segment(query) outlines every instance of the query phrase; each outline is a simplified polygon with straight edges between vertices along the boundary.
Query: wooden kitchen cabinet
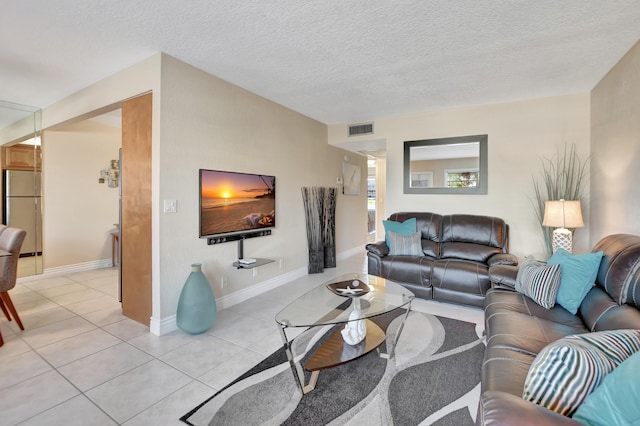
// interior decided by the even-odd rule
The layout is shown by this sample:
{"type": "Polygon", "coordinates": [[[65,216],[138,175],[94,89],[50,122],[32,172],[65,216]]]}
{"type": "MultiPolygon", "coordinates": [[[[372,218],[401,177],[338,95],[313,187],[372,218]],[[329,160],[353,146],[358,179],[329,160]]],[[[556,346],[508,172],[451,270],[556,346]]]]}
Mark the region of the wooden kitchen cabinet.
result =
{"type": "Polygon", "coordinates": [[[33,170],[40,171],[42,162],[41,150],[40,146],[36,147],[34,155],[34,145],[19,144],[11,146],[2,147],[2,169],[19,170],[33,170]]]}

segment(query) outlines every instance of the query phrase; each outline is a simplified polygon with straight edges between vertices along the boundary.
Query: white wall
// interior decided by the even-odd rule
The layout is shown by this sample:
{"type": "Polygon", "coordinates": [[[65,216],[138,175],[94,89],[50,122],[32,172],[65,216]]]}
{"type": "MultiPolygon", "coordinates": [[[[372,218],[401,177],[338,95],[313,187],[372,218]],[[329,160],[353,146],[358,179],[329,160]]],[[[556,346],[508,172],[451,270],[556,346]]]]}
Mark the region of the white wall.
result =
{"type": "MultiPolygon", "coordinates": [[[[302,186],[336,187],[336,177],[342,175],[342,163],[345,151],[327,145],[327,126],[267,100],[170,57],[165,56],[162,67],[162,139],[160,155],[160,199],[177,199],[178,214],[161,214],[160,219],[162,317],[174,314],[181,288],[193,262],[201,262],[218,298],[297,269],[305,268],[308,263],[305,220],[301,191],[302,186]],[[277,190],[276,226],[271,236],[246,240],[244,250],[245,256],[270,258],[278,261],[257,269],[257,277],[251,271],[234,269],[231,265],[237,256],[237,242],[208,246],[205,239],[198,239],[198,172],[200,168],[276,175],[277,190]],[[224,276],[229,285],[221,289],[220,280],[224,276]]],[[[367,232],[366,179],[362,178],[361,196],[338,196],[336,243],[338,253],[355,249],[364,250],[367,232]]],[[[366,157],[349,153],[350,162],[357,162],[362,168],[362,177],[366,176],[366,157]]]]}
{"type": "Polygon", "coordinates": [[[100,170],[108,167],[112,159],[118,159],[118,151],[121,145],[121,129],[85,121],[56,130],[45,131],[43,135],[43,187],[44,265],[45,273],[47,269],[107,259],[111,260],[111,237],[109,232],[115,230],[114,224],[118,222],[118,188],[110,188],[105,184],[98,184],[100,170]]]}
{"type": "Polygon", "coordinates": [[[598,240],[607,235],[617,233],[628,233],[640,235],[640,148],[640,42],[638,42],[596,86],[591,93],[591,150],[593,158],[591,164],[592,175],[591,184],[592,203],[591,208],[591,244],[595,244],[598,240]]]}
{"type": "MultiPolygon", "coordinates": [[[[50,128],[148,91],[153,92],[152,133],[152,332],[158,332],[162,322],[174,315],[180,291],[193,262],[201,262],[218,298],[246,289],[250,286],[301,270],[307,266],[306,232],[301,194],[301,186],[336,186],[336,177],[341,175],[344,151],[327,145],[327,129],[325,125],[239,88],[163,54],[158,54],[62,100],[43,111],[43,128],[50,128]],[[198,168],[208,168],[274,174],[277,179],[277,227],[271,236],[248,240],[245,245],[245,256],[274,258],[281,261],[259,268],[255,277],[251,271],[233,269],[231,265],[237,254],[235,242],[208,247],[205,240],[198,238],[198,168]],[[161,214],[163,199],[178,200],[178,212],[174,214],[161,214]],[[227,277],[228,286],[222,290],[219,284],[221,276],[227,277]]],[[[366,182],[363,178],[361,196],[339,196],[337,203],[336,245],[338,254],[365,248],[367,227],[366,182]]],[[[366,171],[366,157],[350,154],[352,162],[357,162],[366,171]]],[[[44,228],[45,238],[52,229],[44,228]]]]}
{"type": "MultiPolygon", "coordinates": [[[[443,214],[462,213],[497,216],[503,218],[510,226],[510,251],[519,256],[539,255],[545,252],[543,238],[531,202],[534,197],[532,179],[540,174],[542,157],[553,157],[557,149],[563,149],[565,144],[575,144],[579,155],[585,160],[589,155],[589,93],[490,105],[375,119],[375,139],[386,138],[387,156],[386,215],[398,211],[429,211],[443,214]],[[403,194],[403,141],[472,135],[488,133],[488,195],[439,195],[403,194]]],[[[587,227],[576,230],[574,243],[576,253],[589,250],[589,232],[587,227]]],[[[345,143],[346,124],[329,126],[329,144],[345,143]]],[[[588,188],[587,197],[583,212],[585,223],[589,224],[588,188]]],[[[367,137],[348,138],[355,141],[367,137]]]]}

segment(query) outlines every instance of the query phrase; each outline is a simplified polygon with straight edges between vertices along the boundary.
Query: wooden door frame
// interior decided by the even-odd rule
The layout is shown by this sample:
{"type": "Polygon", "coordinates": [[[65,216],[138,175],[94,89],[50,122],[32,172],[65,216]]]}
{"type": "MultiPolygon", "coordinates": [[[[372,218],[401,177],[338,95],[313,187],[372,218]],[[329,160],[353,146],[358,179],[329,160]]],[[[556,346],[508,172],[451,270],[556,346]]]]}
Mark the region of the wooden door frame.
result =
{"type": "Polygon", "coordinates": [[[122,101],[122,159],[121,170],[122,176],[121,221],[120,225],[122,305],[122,314],[149,327],[152,314],[152,162],[152,94],[148,93],[122,101]]]}

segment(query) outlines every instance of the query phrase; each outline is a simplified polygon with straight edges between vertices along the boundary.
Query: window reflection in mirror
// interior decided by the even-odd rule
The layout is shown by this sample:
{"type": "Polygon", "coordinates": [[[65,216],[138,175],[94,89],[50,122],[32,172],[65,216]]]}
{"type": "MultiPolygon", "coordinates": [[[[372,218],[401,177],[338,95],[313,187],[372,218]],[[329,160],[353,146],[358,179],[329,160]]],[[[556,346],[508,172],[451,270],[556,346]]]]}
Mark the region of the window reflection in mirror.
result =
{"type": "Polygon", "coordinates": [[[404,193],[409,194],[487,194],[487,135],[468,136],[411,141],[406,141],[404,145],[404,193]]]}

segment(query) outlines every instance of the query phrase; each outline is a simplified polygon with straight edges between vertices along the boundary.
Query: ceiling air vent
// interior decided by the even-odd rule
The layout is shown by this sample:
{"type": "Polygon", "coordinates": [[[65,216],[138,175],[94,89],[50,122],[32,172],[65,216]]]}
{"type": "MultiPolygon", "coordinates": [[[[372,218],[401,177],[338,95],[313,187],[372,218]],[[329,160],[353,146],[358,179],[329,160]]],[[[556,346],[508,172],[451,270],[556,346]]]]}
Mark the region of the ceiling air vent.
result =
{"type": "Polygon", "coordinates": [[[361,124],[357,124],[349,125],[348,128],[348,136],[358,136],[362,135],[373,134],[373,123],[363,123],[361,124]]]}

